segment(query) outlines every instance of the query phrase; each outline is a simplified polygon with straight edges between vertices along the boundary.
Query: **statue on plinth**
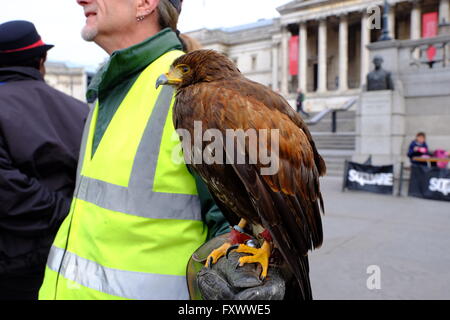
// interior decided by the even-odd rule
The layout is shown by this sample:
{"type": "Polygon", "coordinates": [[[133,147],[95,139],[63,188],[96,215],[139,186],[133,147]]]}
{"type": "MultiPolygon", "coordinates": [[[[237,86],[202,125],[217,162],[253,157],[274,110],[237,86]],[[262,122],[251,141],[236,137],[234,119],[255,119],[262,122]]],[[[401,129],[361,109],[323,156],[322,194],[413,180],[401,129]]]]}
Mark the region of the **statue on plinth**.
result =
{"type": "Polygon", "coordinates": [[[394,90],[394,87],[391,75],[391,72],[387,71],[382,68],[383,59],[380,55],[376,55],[373,60],[374,66],[375,64],[375,69],[369,73],[368,72],[367,79],[367,91],[386,90],[394,90]]]}

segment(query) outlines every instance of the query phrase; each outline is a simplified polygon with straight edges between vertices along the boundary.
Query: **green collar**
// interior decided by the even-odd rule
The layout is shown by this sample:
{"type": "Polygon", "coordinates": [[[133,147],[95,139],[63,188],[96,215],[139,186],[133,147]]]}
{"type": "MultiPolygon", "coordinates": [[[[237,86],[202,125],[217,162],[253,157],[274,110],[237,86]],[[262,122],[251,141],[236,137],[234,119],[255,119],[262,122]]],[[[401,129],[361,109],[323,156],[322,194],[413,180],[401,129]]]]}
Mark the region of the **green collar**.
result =
{"type": "Polygon", "coordinates": [[[103,65],[91,81],[86,94],[88,101],[91,102],[97,98],[99,94],[112,89],[119,83],[144,69],[150,64],[165,53],[174,50],[182,50],[182,45],[177,36],[170,28],[166,28],[155,35],[147,39],[140,43],[124,49],[113,52],[108,62],[103,65]]]}

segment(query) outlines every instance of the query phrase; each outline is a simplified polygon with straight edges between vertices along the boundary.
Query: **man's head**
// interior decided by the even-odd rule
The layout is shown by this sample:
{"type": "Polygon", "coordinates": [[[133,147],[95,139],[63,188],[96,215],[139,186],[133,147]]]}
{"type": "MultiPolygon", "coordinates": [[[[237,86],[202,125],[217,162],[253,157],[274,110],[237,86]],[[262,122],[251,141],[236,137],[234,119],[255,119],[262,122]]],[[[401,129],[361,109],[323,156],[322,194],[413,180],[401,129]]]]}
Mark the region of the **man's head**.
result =
{"type": "Polygon", "coordinates": [[[82,36],[85,41],[93,41],[110,54],[115,51],[134,45],[152,36],[164,28],[169,27],[175,30],[177,25],[179,12],[175,5],[179,4],[181,9],[181,0],[77,0],[77,3],[83,7],[86,18],[86,23],[82,30],[82,36]]]}
{"type": "Polygon", "coordinates": [[[375,66],[377,69],[381,68],[381,66],[384,60],[383,59],[380,55],[376,55],[373,59],[373,62],[375,66]]]}
{"type": "Polygon", "coordinates": [[[426,138],[426,136],[424,132],[421,132],[417,133],[416,137],[416,141],[421,144],[423,144],[425,142],[426,138]]]}
{"type": "Polygon", "coordinates": [[[36,29],[33,23],[26,21],[10,21],[0,25],[0,67],[11,67],[16,66],[31,67],[40,70],[43,75],[45,72],[44,64],[47,56],[47,51],[53,47],[53,45],[48,45],[43,42],[36,29]]]}

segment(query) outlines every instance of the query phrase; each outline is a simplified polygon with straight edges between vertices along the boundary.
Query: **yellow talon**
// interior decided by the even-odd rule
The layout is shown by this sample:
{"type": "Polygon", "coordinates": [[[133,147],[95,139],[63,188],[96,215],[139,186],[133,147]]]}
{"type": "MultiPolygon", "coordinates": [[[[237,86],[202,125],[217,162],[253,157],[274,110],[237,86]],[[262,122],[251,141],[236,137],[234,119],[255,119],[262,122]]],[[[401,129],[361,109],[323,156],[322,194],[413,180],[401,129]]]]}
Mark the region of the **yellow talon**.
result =
{"type": "Polygon", "coordinates": [[[261,248],[256,248],[250,247],[246,245],[241,244],[236,250],[236,252],[253,254],[250,256],[244,256],[239,259],[239,266],[243,266],[244,264],[251,263],[260,263],[262,267],[261,278],[264,279],[266,278],[268,270],[269,260],[271,249],[270,243],[265,240],[261,248]]]}
{"type": "Polygon", "coordinates": [[[217,263],[217,262],[221,257],[225,255],[228,249],[231,245],[230,243],[224,243],[223,245],[216,249],[212,251],[206,260],[205,267],[207,267],[211,266],[213,264],[217,263]],[[210,261],[212,257],[212,261],[211,265],[210,265],[210,261]]]}

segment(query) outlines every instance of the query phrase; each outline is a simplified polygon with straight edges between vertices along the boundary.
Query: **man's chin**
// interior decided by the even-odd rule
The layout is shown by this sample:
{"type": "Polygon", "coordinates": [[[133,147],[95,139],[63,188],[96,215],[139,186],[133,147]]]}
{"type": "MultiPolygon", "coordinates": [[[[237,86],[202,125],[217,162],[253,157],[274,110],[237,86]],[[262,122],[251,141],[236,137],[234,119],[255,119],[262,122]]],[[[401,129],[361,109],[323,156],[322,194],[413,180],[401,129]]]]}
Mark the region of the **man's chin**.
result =
{"type": "Polygon", "coordinates": [[[86,26],[82,29],[81,34],[83,40],[91,42],[92,41],[95,39],[98,33],[98,32],[97,28],[89,27],[90,26],[86,26]]]}

